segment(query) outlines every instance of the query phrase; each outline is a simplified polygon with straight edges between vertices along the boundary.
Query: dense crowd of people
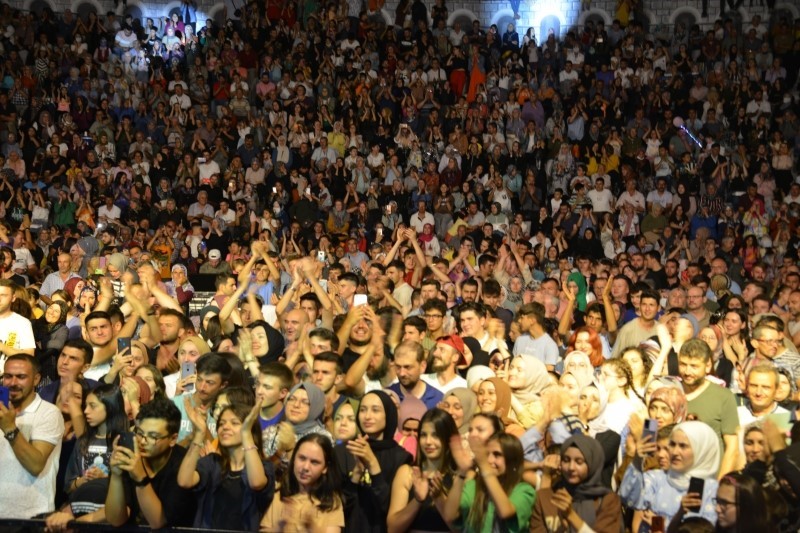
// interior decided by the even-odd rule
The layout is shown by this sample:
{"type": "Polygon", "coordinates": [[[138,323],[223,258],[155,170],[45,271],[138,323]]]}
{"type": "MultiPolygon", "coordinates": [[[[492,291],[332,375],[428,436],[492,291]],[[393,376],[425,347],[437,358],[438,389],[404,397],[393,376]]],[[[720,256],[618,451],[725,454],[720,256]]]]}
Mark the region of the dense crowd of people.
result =
{"type": "Polygon", "coordinates": [[[636,18],[642,6],[621,0],[611,27],[590,21],[561,35],[450,21],[445,1],[402,0],[387,26],[378,0],[283,2],[249,3],[222,25],[197,20],[192,1],[159,20],[114,14],[28,13],[1,6],[0,157],[0,431],[0,518],[45,519],[49,532],[78,527],[83,523],[280,532],[618,532],[798,531],[800,527],[800,266],[800,122],[797,117],[800,22],[720,19],[704,30],[677,25],[669,37],[651,35],[636,18]]]}

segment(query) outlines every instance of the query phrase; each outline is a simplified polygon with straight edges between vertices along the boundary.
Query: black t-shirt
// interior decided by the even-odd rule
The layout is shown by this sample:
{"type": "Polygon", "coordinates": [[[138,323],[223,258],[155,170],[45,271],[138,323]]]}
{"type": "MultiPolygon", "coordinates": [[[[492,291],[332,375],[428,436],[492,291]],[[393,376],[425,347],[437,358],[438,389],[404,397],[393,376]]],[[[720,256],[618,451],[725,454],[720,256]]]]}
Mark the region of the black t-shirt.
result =
{"type": "MultiPolygon", "coordinates": [[[[177,476],[180,465],[186,452],[185,448],[175,445],[167,462],[151,481],[151,486],[160,500],[167,522],[165,527],[192,527],[196,513],[197,499],[193,490],[181,488],[177,482],[177,476]]],[[[141,512],[133,483],[127,475],[122,479],[125,485],[126,501],[131,510],[131,518],[130,522],[147,524],[141,512]]]]}
{"type": "Polygon", "coordinates": [[[238,472],[228,472],[215,494],[213,501],[212,522],[216,528],[234,531],[240,531],[245,529],[241,513],[230,512],[231,509],[240,509],[244,491],[241,479],[242,471],[238,472]]]}

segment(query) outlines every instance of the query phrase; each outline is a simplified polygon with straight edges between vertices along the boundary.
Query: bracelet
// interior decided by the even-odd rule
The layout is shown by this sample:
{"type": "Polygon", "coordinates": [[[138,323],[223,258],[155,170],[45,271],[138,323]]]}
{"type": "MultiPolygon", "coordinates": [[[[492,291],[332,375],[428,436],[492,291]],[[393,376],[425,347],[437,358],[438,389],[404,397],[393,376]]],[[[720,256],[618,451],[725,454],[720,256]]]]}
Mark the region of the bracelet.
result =
{"type": "Polygon", "coordinates": [[[203,443],[199,443],[192,441],[191,444],[193,446],[195,446],[202,449],[206,445],[203,443]]]}
{"type": "Polygon", "coordinates": [[[250,445],[252,446],[245,447],[243,448],[243,452],[247,452],[252,450],[256,450],[259,448],[255,445],[250,445]]]}

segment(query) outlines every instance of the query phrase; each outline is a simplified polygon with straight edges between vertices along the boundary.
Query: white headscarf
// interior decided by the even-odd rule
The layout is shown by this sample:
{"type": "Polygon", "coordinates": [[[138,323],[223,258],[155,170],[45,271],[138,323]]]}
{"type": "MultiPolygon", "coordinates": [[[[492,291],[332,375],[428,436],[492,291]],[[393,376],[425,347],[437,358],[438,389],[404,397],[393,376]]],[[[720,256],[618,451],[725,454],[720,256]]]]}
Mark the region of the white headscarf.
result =
{"type": "Polygon", "coordinates": [[[684,491],[688,490],[690,477],[695,477],[703,479],[716,479],[720,464],[720,443],[719,438],[711,427],[701,421],[687,421],[679,424],[673,429],[672,434],[678,431],[683,432],[689,440],[694,456],[694,462],[687,472],[678,473],[670,469],[668,473],[668,482],[677,489],[684,491]]]}

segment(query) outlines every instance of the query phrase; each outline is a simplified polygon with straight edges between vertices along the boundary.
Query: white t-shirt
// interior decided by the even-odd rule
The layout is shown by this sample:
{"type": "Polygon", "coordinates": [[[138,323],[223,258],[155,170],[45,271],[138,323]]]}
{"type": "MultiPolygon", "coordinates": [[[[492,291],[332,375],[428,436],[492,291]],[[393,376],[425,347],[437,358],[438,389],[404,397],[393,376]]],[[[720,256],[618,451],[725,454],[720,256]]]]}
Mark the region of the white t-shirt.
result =
{"type": "Polygon", "coordinates": [[[456,388],[467,388],[468,386],[467,381],[462,377],[458,375],[445,385],[441,384],[438,379],[436,373],[431,373],[429,374],[423,374],[420,379],[426,383],[426,384],[441,392],[445,396],[452,390],[456,388]]]}
{"type": "Polygon", "coordinates": [[[12,266],[12,270],[24,273],[27,272],[28,268],[35,266],[35,262],[30,251],[26,248],[14,249],[16,258],[12,266]]]}
{"type": "Polygon", "coordinates": [[[596,189],[592,189],[586,194],[591,201],[594,212],[612,212],[611,202],[613,198],[612,192],[608,189],[604,189],[601,191],[597,191],[596,189]]]}
{"type": "Polygon", "coordinates": [[[38,477],[31,475],[22,465],[16,457],[9,442],[4,438],[0,439],[0,508],[0,517],[26,519],[39,514],[53,512],[56,489],[56,477],[58,469],[64,426],[62,414],[56,406],[42,400],[37,394],[31,404],[22,412],[17,415],[15,423],[21,434],[28,442],[40,441],[55,445],[38,477]]]}
{"type": "MultiPolygon", "coordinates": [[[[30,320],[16,313],[12,312],[9,316],[0,319],[0,343],[18,350],[35,349],[36,345],[30,320]]],[[[5,362],[5,356],[0,361],[0,372],[2,372],[5,362]]]]}

